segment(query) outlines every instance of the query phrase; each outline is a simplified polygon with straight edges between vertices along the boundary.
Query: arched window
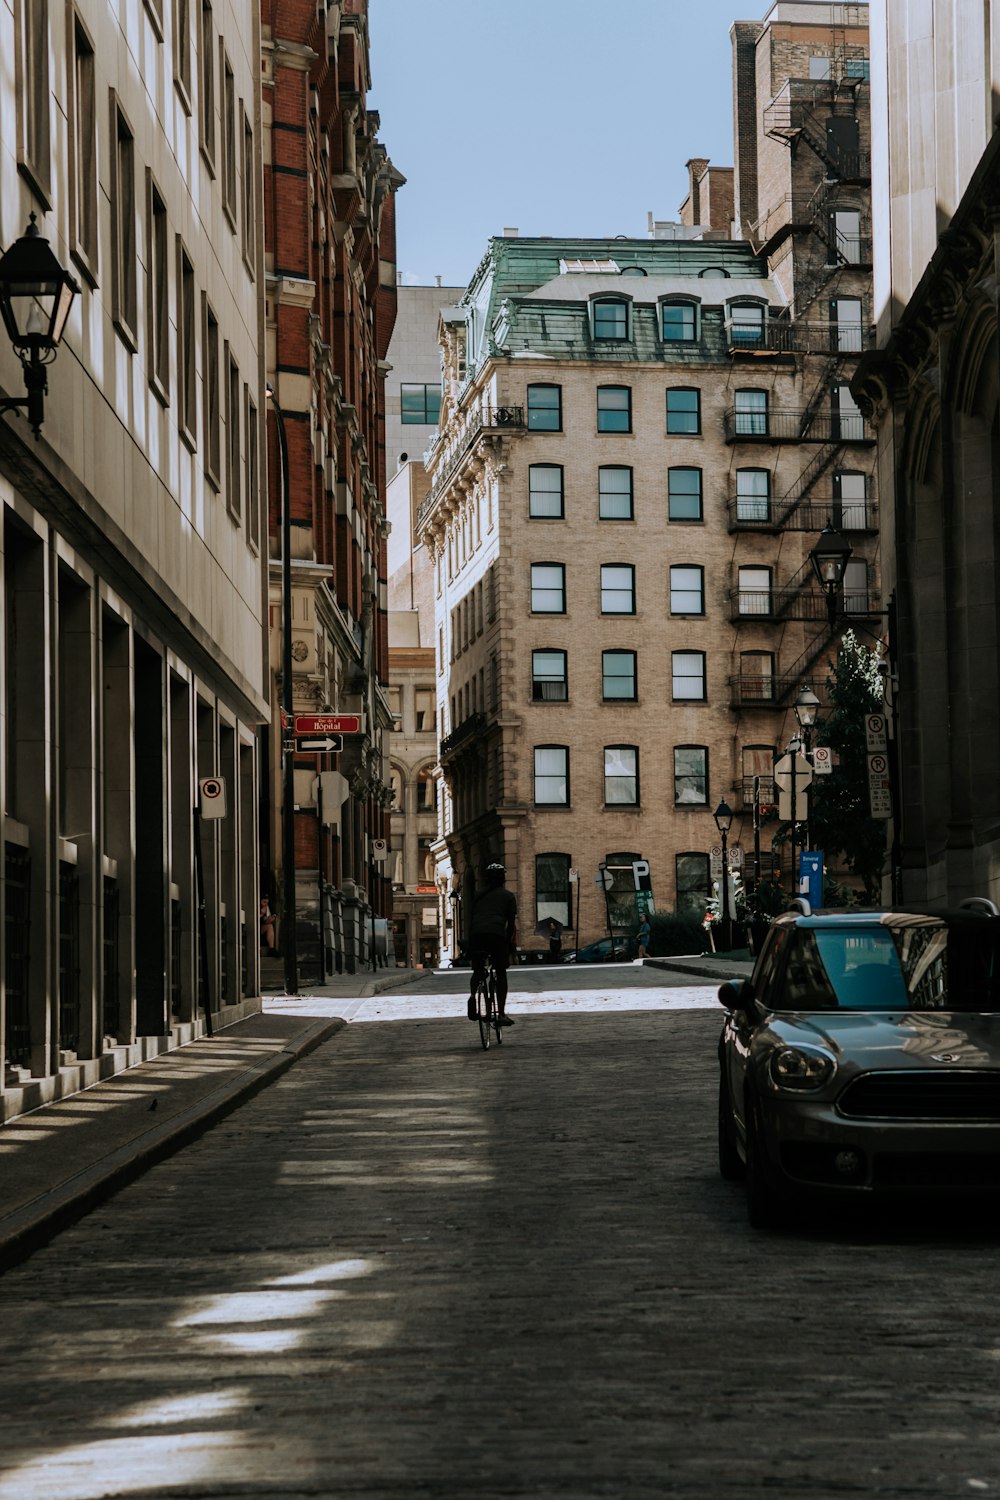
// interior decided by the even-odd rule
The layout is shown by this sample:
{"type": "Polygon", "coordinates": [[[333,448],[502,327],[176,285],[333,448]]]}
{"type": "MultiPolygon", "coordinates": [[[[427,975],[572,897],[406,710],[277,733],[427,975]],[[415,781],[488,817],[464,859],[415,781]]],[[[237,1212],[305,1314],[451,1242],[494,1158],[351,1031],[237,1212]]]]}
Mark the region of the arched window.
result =
{"type": "Polygon", "coordinates": [[[625,298],[600,298],[591,302],[594,340],[607,341],[624,341],[628,339],[630,330],[630,304],[625,298]]]}

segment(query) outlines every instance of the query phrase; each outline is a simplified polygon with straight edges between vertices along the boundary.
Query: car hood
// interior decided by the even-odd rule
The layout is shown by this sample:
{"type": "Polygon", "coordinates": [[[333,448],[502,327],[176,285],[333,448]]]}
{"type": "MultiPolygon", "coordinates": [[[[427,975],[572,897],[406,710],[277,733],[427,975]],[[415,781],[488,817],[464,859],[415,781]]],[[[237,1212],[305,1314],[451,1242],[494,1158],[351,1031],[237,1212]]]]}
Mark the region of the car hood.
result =
{"type": "Polygon", "coordinates": [[[879,1013],[849,1011],[772,1014],[768,1030],[773,1044],[806,1043],[825,1047],[845,1063],[849,1062],[861,1070],[914,1067],[1000,1067],[1000,1014],[974,1014],[937,1011],[879,1013]]]}

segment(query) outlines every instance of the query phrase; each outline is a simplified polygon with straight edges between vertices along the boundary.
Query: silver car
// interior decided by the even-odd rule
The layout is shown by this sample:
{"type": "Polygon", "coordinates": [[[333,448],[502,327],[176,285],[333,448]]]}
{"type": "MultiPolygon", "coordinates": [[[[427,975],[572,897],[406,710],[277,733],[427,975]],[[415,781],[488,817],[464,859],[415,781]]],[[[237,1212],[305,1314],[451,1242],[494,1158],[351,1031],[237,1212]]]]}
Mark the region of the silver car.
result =
{"type": "Polygon", "coordinates": [[[749,1219],[756,1228],[783,1222],[795,1198],[818,1193],[856,1199],[919,1192],[1000,1193],[1000,916],[991,902],[975,899],[956,912],[936,915],[896,911],[816,914],[788,913],[774,921],[750,979],[729,981],[718,992],[727,1014],[719,1044],[719,1163],[723,1177],[745,1177],[749,1219]]]}

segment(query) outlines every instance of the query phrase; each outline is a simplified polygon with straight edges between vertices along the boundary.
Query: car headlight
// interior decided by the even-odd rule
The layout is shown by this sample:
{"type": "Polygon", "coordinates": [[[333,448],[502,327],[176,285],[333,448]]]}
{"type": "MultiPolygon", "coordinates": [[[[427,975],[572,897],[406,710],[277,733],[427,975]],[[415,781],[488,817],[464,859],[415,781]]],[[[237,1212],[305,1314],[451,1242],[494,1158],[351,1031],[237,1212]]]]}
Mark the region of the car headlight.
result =
{"type": "Polygon", "coordinates": [[[770,1081],[776,1088],[793,1091],[808,1091],[820,1089],[829,1082],[835,1071],[836,1063],[828,1053],[797,1046],[789,1046],[778,1049],[772,1054],[768,1064],[770,1081]]]}

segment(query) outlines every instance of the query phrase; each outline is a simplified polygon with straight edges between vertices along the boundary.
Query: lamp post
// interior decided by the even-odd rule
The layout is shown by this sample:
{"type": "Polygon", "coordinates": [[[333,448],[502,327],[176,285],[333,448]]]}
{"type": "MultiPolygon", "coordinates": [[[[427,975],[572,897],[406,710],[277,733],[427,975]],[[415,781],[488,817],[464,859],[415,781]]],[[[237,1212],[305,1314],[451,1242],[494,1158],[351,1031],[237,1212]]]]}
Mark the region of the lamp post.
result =
{"type": "Polygon", "coordinates": [[[54,360],[79,286],[71,274],[65,271],[37,227],[36,215],[32,213],[25,232],[0,259],[0,314],[11,342],[22,363],[27,396],[3,398],[0,402],[0,413],[25,407],[28,421],[37,439],[44,419],[44,398],[47,391],[46,365],[54,360]]]}
{"type": "Polygon", "coordinates": [[[835,625],[845,570],[853,550],[849,541],[838,531],[833,528],[832,521],[828,521],[816,544],[809,554],[816,575],[825,592],[828,617],[831,626],[835,625]]]}
{"type": "Polygon", "coordinates": [[[282,942],[286,994],[295,995],[298,991],[296,870],[295,865],[294,732],[291,623],[292,615],[291,550],[291,529],[288,456],[283,414],[274,390],[269,384],[265,390],[275,418],[281,484],[282,552],[282,597],[281,620],[282,652],[281,731],[282,763],[282,870],[283,904],[282,942]]]}
{"type": "MultiPolygon", "coordinates": [[[[799,727],[803,753],[808,762],[810,749],[810,731],[815,725],[820,701],[808,686],[803,684],[793,706],[794,713],[799,727]]],[[[810,846],[809,824],[808,815],[805,819],[806,828],[803,848],[807,850],[810,846]]],[[[792,775],[794,804],[795,774],[795,762],[793,761],[792,775]]]]}
{"type": "Polygon", "coordinates": [[[732,810],[723,799],[713,813],[715,823],[721,837],[722,855],[721,898],[720,925],[724,951],[728,951],[732,947],[731,926],[729,907],[728,844],[728,836],[734,815],[732,810]]]}

